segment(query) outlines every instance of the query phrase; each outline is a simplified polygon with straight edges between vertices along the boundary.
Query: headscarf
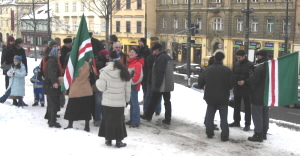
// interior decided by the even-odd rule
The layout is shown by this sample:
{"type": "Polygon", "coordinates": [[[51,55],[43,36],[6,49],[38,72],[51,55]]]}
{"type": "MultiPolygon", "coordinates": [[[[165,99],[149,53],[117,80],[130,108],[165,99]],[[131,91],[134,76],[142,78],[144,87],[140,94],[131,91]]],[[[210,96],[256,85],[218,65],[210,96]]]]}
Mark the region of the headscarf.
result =
{"type": "Polygon", "coordinates": [[[53,48],[49,54],[48,56],[51,56],[57,59],[58,57],[58,53],[59,49],[57,48],[53,48]]]}

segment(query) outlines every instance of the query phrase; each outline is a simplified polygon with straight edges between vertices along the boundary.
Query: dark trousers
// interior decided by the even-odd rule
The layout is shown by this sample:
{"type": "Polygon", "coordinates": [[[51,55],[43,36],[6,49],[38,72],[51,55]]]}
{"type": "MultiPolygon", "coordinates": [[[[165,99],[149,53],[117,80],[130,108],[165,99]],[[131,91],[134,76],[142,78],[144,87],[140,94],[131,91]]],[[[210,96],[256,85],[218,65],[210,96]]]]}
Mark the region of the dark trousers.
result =
{"type": "Polygon", "coordinates": [[[9,76],[5,75],[5,82],[6,90],[8,88],[9,84],[9,76]]]}
{"type": "Polygon", "coordinates": [[[214,119],[216,111],[217,110],[219,110],[220,117],[221,121],[220,126],[222,131],[221,133],[221,137],[223,138],[229,137],[229,128],[227,119],[228,111],[228,105],[218,105],[208,104],[207,107],[207,111],[205,119],[206,119],[206,132],[207,136],[213,136],[214,134],[214,119]]]}
{"type": "Polygon", "coordinates": [[[59,95],[57,96],[52,96],[48,95],[47,98],[47,107],[48,119],[48,123],[55,123],[56,121],[56,117],[58,109],[59,111],[60,105],[60,99],[59,95]]]}
{"type": "Polygon", "coordinates": [[[244,107],[245,115],[245,126],[250,126],[251,124],[251,111],[250,96],[234,96],[234,122],[236,123],[240,123],[241,117],[240,113],[241,109],[241,102],[243,98],[245,109],[244,107]]]}
{"type": "Polygon", "coordinates": [[[171,93],[169,92],[152,92],[152,97],[150,101],[150,103],[146,112],[146,118],[151,120],[156,108],[161,96],[163,96],[165,109],[165,120],[168,122],[172,121],[171,120],[171,113],[172,113],[170,97],[171,99],[171,93]]]}
{"type": "Polygon", "coordinates": [[[144,102],[147,94],[147,81],[142,81],[141,84],[142,84],[143,96],[143,100],[144,102]]]}
{"type": "Polygon", "coordinates": [[[266,134],[269,128],[269,107],[261,105],[256,105],[252,104],[252,117],[254,125],[254,132],[257,133],[264,133],[266,134]]]}

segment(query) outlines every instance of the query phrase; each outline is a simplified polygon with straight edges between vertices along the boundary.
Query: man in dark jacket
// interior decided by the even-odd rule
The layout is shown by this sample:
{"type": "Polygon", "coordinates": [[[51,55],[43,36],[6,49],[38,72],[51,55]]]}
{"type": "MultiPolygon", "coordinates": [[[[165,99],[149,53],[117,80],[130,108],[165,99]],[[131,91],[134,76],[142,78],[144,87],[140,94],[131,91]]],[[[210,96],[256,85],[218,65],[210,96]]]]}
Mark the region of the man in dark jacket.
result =
{"type": "Polygon", "coordinates": [[[9,49],[8,53],[13,53],[14,55],[15,57],[15,55],[22,56],[22,62],[24,65],[26,69],[26,76],[28,72],[27,59],[26,55],[25,50],[23,47],[24,44],[22,39],[21,38],[17,38],[15,41],[15,42],[12,48],[9,49]]]}
{"type": "Polygon", "coordinates": [[[91,40],[93,51],[94,57],[98,56],[98,54],[102,49],[103,51],[104,47],[101,41],[91,36],[94,34],[91,32],[89,34],[91,38],[91,40]]]}
{"type": "MultiPolygon", "coordinates": [[[[3,63],[8,64],[12,64],[13,62],[14,54],[12,53],[8,53],[10,48],[12,48],[14,44],[15,39],[14,38],[13,36],[9,36],[7,40],[7,46],[3,45],[2,49],[1,64],[2,65],[3,63]]],[[[8,70],[3,70],[3,75],[5,75],[5,82],[6,90],[9,84],[9,77],[6,75],[7,71],[8,70]]],[[[14,98],[14,103],[17,104],[15,100],[14,98]]]]}
{"type": "Polygon", "coordinates": [[[251,120],[251,111],[250,98],[251,86],[249,80],[249,72],[252,67],[253,67],[253,63],[248,60],[246,54],[244,50],[238,50],[236,54],[237,61],[234,65],[233,70],[235,77],[234,94],[234,122],[230,124],[229,123],[229,127],[240,127],[240,123],[241,117],[240,112],[242,99],[243,99],[245,108],[245,126],[243,130],[245,131],[249,131],[250,130],[251,120]]]}
{"type": "Polygon", "coordinates": [[[172,112],[171,107],[171,103],[170,99],[171,97],[171,93],[174,89],[173,67],[172,59],[171,58],[163,48],[162,44],[156,43],[151,49],[154,55],[156,55],[152,71],[152,98],[151,98],[149,106],[145,114],[140,117],[148,121],[151,121],[156,107],[160,98],[160,96],[163,96],[164,100],[165,110],[165,119],[161,121],[165,124],[170,125],[171,121],[171,114],[172,112]]]}
{"type": "Polygon", "coordinates": [[[148,73],[147,66],[147,58],[150,54],[150,50],[146,44],[146,39],[144,38],[140,38],[138,42],[140,51],[140,56],[142,59],[143,57],[145,62],[144,63],[145,65],[143,67],[143,79],[141,85],[142,83],[143,95],[143,102],[144,102],[146,94],[147,94],[147,77],[148,73]]]}
{"type": "Polygon", "coordinates": [[[63,67],[65,63],[65,60],[67,53],[71,52],[72,48],[72,39],[70,38],[66,38],[63,40],[64,44],[61,49],[61,53],[60,62],[63,67]]]}
{"type": "Polygon", "coordinates": [[[211,65],[206,68],[199,76],[199,84],[200,89],[204,89],[205,85],[204,99],[207,103],[206,124],[206,133],[208,138],[212,138],[214,135],[214,118],[216,110],[219,110],[221,120],[221,124],[220,126],[222,131],[221,134],[221,141],[229,141],[229,129],[227,119],[228,111],[228,107],[230,91],[233,87],[235,82],[234,79],[234,75],[232,71],[227,67],[223,65],[223,60],[225,56],[223,52],[217,52],[215,55],[215,62],[211,65]]]}
{"type": "Polygon", "coordinates": [[[252,117],[254,125],[254,134],[252,137],[248,137],[248,141],[253,141],[262,142],[262,141],[267,139],[267,132],[269,128],[269,116],[268,112],[270,107],[264,106],[264,89],[265,85],[266,69],[264,64],[259,64],[268,61],[267,52],[266,50],[262,50],[260,51],[259,51],[255,54],[257,58],[257,64],[258,64],[254,70],[255,71],[250,74],[250,82],[252,86],[253,90],[251,95],[252,111],[252,117]]]}

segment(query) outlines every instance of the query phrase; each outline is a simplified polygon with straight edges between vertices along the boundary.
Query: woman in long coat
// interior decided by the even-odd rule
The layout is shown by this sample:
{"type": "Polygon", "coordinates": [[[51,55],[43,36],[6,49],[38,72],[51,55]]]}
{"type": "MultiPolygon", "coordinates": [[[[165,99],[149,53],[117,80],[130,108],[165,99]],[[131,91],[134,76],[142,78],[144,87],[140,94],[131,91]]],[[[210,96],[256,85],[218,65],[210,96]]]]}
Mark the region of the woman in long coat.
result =
{"type": "Polygon", "coordinates": [[[105,143],[108,147],[112,145],[112,140],[116,140],[116,147],[125,147],[126,143],[121,142],[127,135],[126,129],[124,121],[124,108],[129,101],[130,97],[131,85],[129,72],[125,66],[119,62],[120,60],[116,51],[112,51],[110,55],[110,61],[107,66],[100,70],[100,78],[96,81],[96,85],[97,89],[103,92],[102,104],[103,108],[102,120],[99,131],[99,137],[105,137],[105,143]]]}
{"type": "Polygon", "coordinates": [[[64,119],[68,120],[69,122],[68,126],[64,129],[73,128],[73,121],[84,120],[85,120],[85,126],[84,130],[88,132],[90,131],[89,122],[91,119],[92,111],[91,106],[92,108],[93,97],[93,93],[90,81],[89,79],[91,70],[90,71],[90,66],[88,62],[85,62],[83,66],[79,69],[79,77],[74,78],[69,90],[69,98],[67,106],[65,113],[64,119]]]}

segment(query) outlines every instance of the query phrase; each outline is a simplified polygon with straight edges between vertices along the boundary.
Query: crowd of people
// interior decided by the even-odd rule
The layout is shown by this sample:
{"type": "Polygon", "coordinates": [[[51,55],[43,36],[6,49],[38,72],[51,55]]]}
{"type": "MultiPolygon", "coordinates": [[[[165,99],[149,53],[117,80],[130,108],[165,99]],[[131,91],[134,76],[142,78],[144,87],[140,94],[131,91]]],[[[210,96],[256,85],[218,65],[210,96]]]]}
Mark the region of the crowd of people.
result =
{"type": "MultiPolygon", "coordinates": [[[[111,47],[106,50],[102,41],[92,37],[92,32],[90,34],[94,58],[85,61],[84,65],[79,68],[79,76],[74,78],[70,87],[67,91],[61,92],[62,79],[72,50],[72,38],[63,39],[64,44],[61,48],[55,40],[50,40],[39,66],[35,67],[33,71],[34,75],[30,80],[33,84],[34,90],[34,102],[31,106],[45,106],[45,93],[47,107],[44,118],[47,119],[49,127],[62,128],[57,119],[59,110],[64,107],[66,102],[65,95],[68,95],[64,119],[69,121],[65,129],[73,128],[73,121],[85,120],[84,130],[90,132],[90,120],[94,121],[94,126],[99,126],[98,136],[104,137],[106,146],[112,146],[112,140],[116,140],[115,147],[124,147],[128,144],[121,141],[127,136],[126,125],[132,128],[140,127],[140,118],[148,121],[152,120],[153,115],[161,115],[161,102],[163,97],[165,109],[165,114],[162,124],[170,125],[172,120],[171,92],[174,90],[173,67],[172,59],[162,45],[158,43],[154,44],[150,49],[147,45],[145,38],[140,38],[137,46],[132,46],[128,52],[124,53],[116,35],[110,35],[110,41],[111,47]],[[142,89],[143,93],[143,113],[141,114],[138,92],[142,89]],[[129,120],[125,122],[124,110],[129,104],[130,112],[129,120]]],[[[224,53],[216,52],[210,61],[210,65],[199,75],[198,84],[200,89],[204,89],[204,99],[207,103],[207,110],[205,118],[206,133],[208,138],[212,138],[217,128],[213,121],[216,110],[219,110],[221,121],[221,141],[229,141],[229,127],[240,127],[240,108],[242,98],[245,105],[245,124],[244,131],[249,131],[251,122],[251,111],[256,133],[247,140],[262,142],[266,137],[268,129],[268,107],[263,106],[263,91],[265,71],[264,66],[258,65],[255,69],[253,64],[247,60],[246,52],[241,50],[236,53],[237,61],[232,70],[223,65],[224,53]],[[234,91],[234,122],[229,125],[227,121],[229,96],[232,87],[234,91]]],[[[2,53],[1,65],[10,66],[2,71],[5,77],[7,92],[0,98],[0,102],[4,102],[9,96],[14,98],[13,104],[20,107],[26,106],[23,100],[25,93],[25,77],[28,73],[27,61],[22,38],[15,39],[10,35],[2,53]]],[[[258,63],[267,60],[267,54],[264,50],[257,52],[258,63]]]]}

